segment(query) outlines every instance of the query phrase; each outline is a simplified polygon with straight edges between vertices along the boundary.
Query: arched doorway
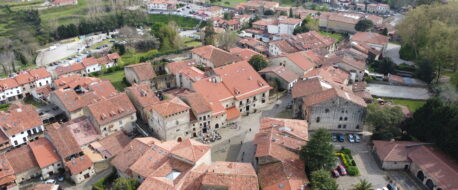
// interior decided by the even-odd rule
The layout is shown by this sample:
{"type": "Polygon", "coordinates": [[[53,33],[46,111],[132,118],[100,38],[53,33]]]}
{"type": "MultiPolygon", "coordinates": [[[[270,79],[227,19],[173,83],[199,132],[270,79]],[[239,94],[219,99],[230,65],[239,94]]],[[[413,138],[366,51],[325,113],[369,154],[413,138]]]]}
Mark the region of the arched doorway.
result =
{"type": "Polygon", "coordinates": [[[426,182],[426,186],[427,186],[429,190],[433,190],[434,188],[434,184],[431,179],[428,179],[426,182]]]}
{"type": "Polygon", "coordinates": [[[422,183],[424,181],[424,177],[425,177],[423,172],[422,171],[418,171],[417,173],[417,177],[422,183]]]}
{"type": "Polygon", "coordinates": [[[207,127],[203,127],[202,129],[202,133],[207,133],[207,127]]]}
{"type": "Polygon", "coordinates": [[[193,137],[197,137],[197,135],[194,131],[193,133],[193,137]]]}
{"type": "Polygon", "coordinates": [[[180,137],[178,137],[177,142],[182,142],[182,138],[180,137]]]}
{"type": "Polygon", "coordinates": [[[215,129],[219,128],[219,124],[215,124],[215,129]]]}

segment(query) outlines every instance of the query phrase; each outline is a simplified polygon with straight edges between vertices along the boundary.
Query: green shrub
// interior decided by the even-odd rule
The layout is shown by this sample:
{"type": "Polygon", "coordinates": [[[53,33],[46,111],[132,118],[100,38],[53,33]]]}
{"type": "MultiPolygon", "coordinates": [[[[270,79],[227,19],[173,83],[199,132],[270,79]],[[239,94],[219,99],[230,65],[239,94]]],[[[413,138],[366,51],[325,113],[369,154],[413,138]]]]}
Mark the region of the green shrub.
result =
{"type": "Polygon", "coordinates": [[[351,155],[351,150],[349,149],[345,149],[347,148],[342,147],[340,151],[338,151],[344,154],[351,155]]]}
{"type": "Polygon", "coordinates": [[[359,171],[357,167],[355,166],[348,166],[350,167],[346,167],[347,174],[351,176],[357,176],[359,175],[359,171]]]}

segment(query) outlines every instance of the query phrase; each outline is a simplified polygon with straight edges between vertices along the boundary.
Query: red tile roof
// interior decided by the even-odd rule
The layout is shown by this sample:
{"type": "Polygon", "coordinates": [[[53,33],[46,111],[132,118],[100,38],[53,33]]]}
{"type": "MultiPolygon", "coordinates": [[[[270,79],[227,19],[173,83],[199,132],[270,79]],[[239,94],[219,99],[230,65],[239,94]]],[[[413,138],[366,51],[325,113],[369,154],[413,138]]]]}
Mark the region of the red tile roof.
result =
{"type": "Polygon", "coordinates": [[[90,105],[88,106],[88,110],[92,117],[98,125],[103,125],[130,115],[136,112],[135,108],[128,97],[125,93],[121,93],[117,95],[90,105]]]}
{"type": "Polygon", "coordinates": [[[172,97],[172,98],[158,102],[158,103],[151,105],[145,108],[147,110],[153,110],[157,112],[160,115],[164,117],[167,117],[171,115],[189,110],[190,110],[190,107],[185,103],[183,101],[176,97],[172,97]]]}
{"type": "Polygon", "coordinates": [[[234,106],[233,107],[227,108],[226,111],[227,115],[226,120],[230,120],[235,119],[239,117],[240,117],[241,114],[238,108],[234,106]]]}
{"type": "Polygon", "coordinates": [[[182,158],[190,161],[195,163],[196,162],[203,156],[208,152],[211,150],[211,146],[203,144],[193,140],[189,139],[186,139],[171,149],[171,153],[182,158]]]}
{"type": "Polygon", "coordinates": [[[54,190],[58,188],[54,186],[59,186],[55,184],[38,184],[33,187],[26,190],[54,190]]]}
{"type": "Polygon", "coordinates": [[[166,66],[166,67],[169,73],[174,74],[178,74],[182,69],[190,67],[197,65],[197,63],[193,60],[183,60],[185,61],[181,61],[169,63],[166,66]]]}
{"type": "Polygon", "coordinates": [[[312,52],[314,51],[300,51],[302,52],[298,52],[285,55],[286,59],[287,58],[296,65],[304,71],[306,71],[315,67],[320,63],[312,59],[311,55],[314,56],[312,52]]]}
{"type": "Polygon", "coordinates": [[[270,66],[272,67],[267,67],[262,70],[259,71],[259,73],[273,73],[289,83],[293,82],[299,78],[299,75],[298,75],[287,68],[282,66],[270,66]]]}
{"type": "Polygon", "coordinates": [[[14,78],[19,85],[22,85],[30,83],[36,80],[35,79],[35,78],[27,72],[23,72],[21,73],[20,73],[16,76],[14,78]]]}
{"type": "Polygon", "coordinates": [[[91,143],[91,146],[106,158],[110,158],[117,155],[118,153],[122,151],[123,148],[129,144],[132,139],[126,135],[121,131],[118,131],[98,141],[91,143]]]}
{"type": "Polygon", "coordinates": [[[82,150],[68,127],[64,127],[57,123],[53,123],[53,124],[46,126],[46,134],[49,138],[57,151],[61,157],[66,158],[75,154],[82,152],[82,150]]]}
{"type": "Polygon", "coordinates": [[[81,86],[85,88],[88,88],[89,84],[99,82],[103,81],[102,80],[98,78],[92,77],[84,77],[74,74],[76,75],[61,76],[53,82],[55,87],[59,89],[72,88],[74,88],[78,86],[81,86]]]}
{"type": "Polygon", "coordinates": [[[238,100],[242,99],[261,93],[269,91],[271,88],[267,82],[259,75],[247,61],[242,61],[222,67],[214,69],[214,72],[222,78],[222,82],[232,95],[238,100]]]}
{"type": "Polygon", "coordinates": [[[195,67],[187,67],[182,69],[178,72],[183,76],[184,76],[188,77],[191,81],[196,81],[200,80],[205,77],[205,73],[199,69],[195,67]]]}
{"type": "Polygon", "coordinates": [[[271,44],[274,44],[277,48],[281,50],[281,52],[286,54],[291,53],[293,53],[299,51],[298,49],[289,43],[287,42],[289,41],[283,40],[279,40],[271,42],[271,44]]]}
{"type": "Polygon", "coordinates": [[[143,108],[147,107],[160,101],[159,99],[147,84],[134,84],[134,85],[125,89],[127,94],[129,94],[130,97],[134,99],[133,102],[138,102],[139,105],[143,108]]]}
{"type": "Polygon", "coordinates": [[[20,174],[23,172],[30,170],[34,168],[39,169],[39,166],[30,147],[27,144],[26,146],[22,146],[18,148],[16,148],[6,153],[6,158],[7,158],[15,173],[15,175],[20,174]]]}
{"type": "Polygon", "coordinates": [[[204,46],[192,49],[191,52],[205,59],[210,61],[214,66],[214,67],[218,67],[226,65],[235,62],[242,60],[240,58],[232,54],[221,49],[215,47],[211,45],[206,45],[208,46],[204,46]]]}
{"type": "Polygon", "coordinates": [[[47,68],[40,68],[36,69],[28,70],[29,74],[36,79],[42,79],[51,77],[51,74],[45,69],[47,68]]]}
{"type": "Polygon", "coordinates": [[[131,170],[128,168],[133,164],[148,150],[149,150],[154,143],[160,143],[160,141],[151,137],[146,137],[144,138],[137,138],[132,140],[129,144],[125,146],[111,162],[111,164],[115,167],[120,171],[127,174],[127,175],[131,175],[131,170]]]}
{"type": "Polygon", "coordinates": [[[66,162],[65,164],[66,166],[69,170],[71,175],[75,175],[92,167],[93,165],[92,161],[91,160],[87,155],[84,155],[79,157],[71,159],[71,160],[66,162]]]}
{"type": "Polygon", "coordinates": [[[305,174],[305,170],[304,161],[298,159],[281,162],[277,162],[260,166],[259,171],[259,181],[260,185],[263,190],[281,190],[285,189],[294,190],[305,190],[309,189],[308,185],[310,182],[308,178],[305,174]]]}
{"type": "Polygon", "coordinates": [[[145,62],[143,63],[141,63],[129,65],[124,68],[127,69],[132,69],[132,70],[138,77],[140,81],[144,81],[152,79],[157,76],[156,75],[156,74],[151,63],[145,62]]]}
{"type": "Polygon", "coordinates": [[[261,54],[250,49],[244,48],[243,48],[236,47],[229,50],[230,52],[231,53],[239,57],[243,60],[249,61],[254,55],[260,55],[264,57],[266,57],[265,56],[261,54]]]}
{"type": "Polygon", "coordinates": [[[344,56],[332,56],[327,58],[325,62],[326,62],[326,65],[330,65],[343,64],[348,65],[357,69],[361,70],[365,70],[366,68],[366,63],[363,61],[357,60],[352,57],[347,55],[342,55],[344,56]]]}
{"type": "Polygon", "coordinates": [[[70,73],[74,72],[78,72],[82,70],[84,70],[84,65],[81,63],[76,63],[66,66],[60,66],[56,67],[53,71],[55,72],[57,76],[59,76],[70,73]]]}
{"type": "Polygon", "coordinates": [[[59,156],[50,141],[45,138],[40,138],[37,140],[29,143],[29,145],[31,149],[40,168],[44,168],[50,165],[61,161],[59,156]]]}
{"type": "Polygon", "coordinates": [[[74,119],[63,124],[63,127],[68,128],[68,131],[69,130],[80,147],[84,147],[90,143],[95,141],[101,137],[97,130],[88,117],[84,116],[82,116],[82,117],[74,119]]]}
{"type": "Polygon", "coordinates": [[[5,154],[0,154],[0,185],[2,185],[13,182],[16,178],[14,174],[15,174],[15,172],[11,164],[8,160],[5,154]]]}
{"type": "Polygon", "coordinates": [[[351,41],[355,41],[365,43],[375,44],[380,45],[385,45],[388,43],[389,37],[377,33],[367,32],[357,32],[357,33],[353,35],[350,39],[351,41]]]}
{"type": "Polygon", "coordinates": [[[9,107],[8,112],[0,112],[0,126],[3,130],[2,131],[8,136],[12,136],[24,131],[43,125],[43,123],[38,113],[32,105],[24,105],[20,103],[16,103],[9,107]]]}
{"type": "Polygon", "coordinates": [[[338,84],[343,84],[348,80],[350,75],[345,71],[339,68],[336,68],[332,66],[324,66],[320,68],[317,68],[309,72],[304,75],[304,78],[308,78],[319,77],[326,81],[331,82],[340,83],[338,84]]]}
{"type": "Polygon", "coordinates": [[[6,79],[1,79],[0,82],[0,92],[5,91],[5,90],[15,88],[19,86],[20,85],[16,82],[17,81],[11,78],[4,78],[6,79]]]}
{"type": "Polygon", "coordinates": [[[207,100],[201,95],[198,93],[188,93],[179,95],[178,96],[189,105],[195,114],[201,114],[209,112],[212,112],[211,107],[207,100]]]}

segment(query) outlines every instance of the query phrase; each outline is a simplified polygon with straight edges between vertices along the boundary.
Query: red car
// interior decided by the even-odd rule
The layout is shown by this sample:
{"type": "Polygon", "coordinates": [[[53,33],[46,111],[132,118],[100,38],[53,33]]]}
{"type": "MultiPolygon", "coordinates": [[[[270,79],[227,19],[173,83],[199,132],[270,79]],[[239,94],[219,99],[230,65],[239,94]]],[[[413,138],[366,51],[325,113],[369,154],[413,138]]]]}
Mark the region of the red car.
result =
{"type": "Polygon", "coordinates": [[[339,172],[335,169],[331,171],[332,176],[337,178],[338,177],[340,176],[339,172]]]}
{"type": "Polygon", "coordinates": [[[336,169],[336,171],[337,169],[342,176],[344,175],[348,175],[347,174],[345,167],[341,165],[338,165],[336,169]]]}

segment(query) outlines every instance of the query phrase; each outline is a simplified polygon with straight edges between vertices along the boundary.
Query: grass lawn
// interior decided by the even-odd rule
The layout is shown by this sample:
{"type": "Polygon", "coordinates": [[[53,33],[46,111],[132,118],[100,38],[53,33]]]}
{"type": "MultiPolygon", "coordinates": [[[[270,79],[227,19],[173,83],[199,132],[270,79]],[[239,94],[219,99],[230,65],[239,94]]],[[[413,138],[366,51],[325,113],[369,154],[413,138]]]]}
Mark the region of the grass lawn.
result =
{"type": "Polygon", "coordinates": [[[194,38],[184,37],[183,40],[184,41],[186,46],[189,47],[195,47],[202,46],[202,42],[200,40],[192,39],[194,38]]]}
{"type": "Polygon", "coordinates": [[[247,0],[220,0],[222,1],[212,3],[212,5],[215,5],[228,7],[235,8],[235,6],[236,6],[240,3],[247,2],[247,0]]]}
{"type": "Polygon", "coordinates": [[[54,7],[46,9],[41,10],[40,12],[40,16],[43,23],[45,24],[49,21],[57,21],[59,25],[60,24],[68,24],[76,22],[81,18],[86,16],[87,14],[88,4],[87,0],[78,0],[78,4],[76,5],[63,6],[59,7],[54,7]]]}
{"type": "Polygon", "coordinates": [[[398,99],[386,98],[382,98],[386,101],[393,101],[395,104],[407,106],[412,113],[414,112],[421,107],[426,103],[426,101],[416,100],[410,100],[398,99]]]}
{"type": "Polygon", "coordinates": [[[9,106],[11,105],[8,103],[6,104],[1,104],[0,107],[0,111],[7,111],[9,106]]]}
{"type": "MultiPolygon", "coordinates": [[[[167,24],[172,21],[173,21],[180,27],[186,29],[193,29],[200,21],[196,19],[185,17],[175,15],[155,14],[152,14],[148,15],[148,21],[154,23],[158,23],[167,24]]],[[[201,24],[201,26],[204,26],[204,24],[201,24]]]]}
{"type": "Polygon", "coordinates": [[[113,73],[104,74],[97,77],[103,79],[108,79],[118,91],[124,91],[124,88],[128,87],[128,84],[127,84],[123,81],[124,75],[125,77],[124,70],[119,70],[121,71],[111,72],[113,73]]]}
{"type": "Polygon", "coordinates": [[[280,0],[280,6],[296,6],[296,1],[294,0],[280,0]]]}
{"type": "Polygon", "coordinates": [[[125,54],[121,56],[121,60],[122,64],[126,65],[131,64],[135,64],[140,62],[140,58],[143,56],[149,56],[158,53],[158,51],[154,49],[147,52],[140,52],[138,53],[134,51],[136,50],[132,48],[132,49],[128,50],[131,52],[125,53],[125,54]]]}
{"type": "Polygon", "coordinates": [[[319,33],[325,36],[326,36],[336,39],[339,43],[342,39],[343,41],[343,35],[337,33],[333,33],[321,31],[319,33]]]}

